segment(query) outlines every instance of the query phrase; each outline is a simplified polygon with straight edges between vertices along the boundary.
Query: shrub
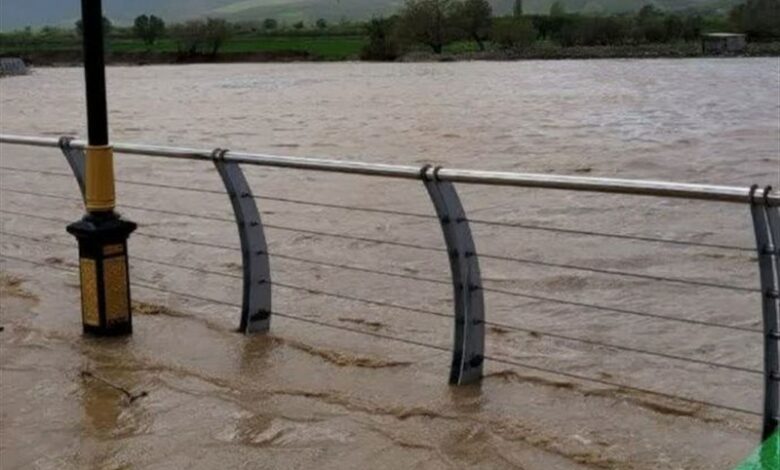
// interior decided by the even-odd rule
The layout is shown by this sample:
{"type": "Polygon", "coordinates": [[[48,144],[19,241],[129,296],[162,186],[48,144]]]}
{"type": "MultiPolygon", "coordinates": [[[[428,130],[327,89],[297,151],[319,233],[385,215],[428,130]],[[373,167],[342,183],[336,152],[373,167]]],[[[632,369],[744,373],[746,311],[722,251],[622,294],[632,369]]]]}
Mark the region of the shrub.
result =
{"type": "Polygon", "coordinates": [[[396,59],[399,54],[399,48],[397,42],[393,36],[395,22],[395,18],[386,19],[384,18],[373,19],[366,24],[366,31],[369,37],[369,43],[365,46],[361,52],[361,59],[365,60],[380,61],[391,61],[396,59]]]}
{"type": "Polygon", "coordinates": [[[528,46],[536,40],[537,36],[537,31],[529,19],[521,17],[504,17],[494,21],[492,36],[493,41],[503,48],[507,49],[514,48],[523,48],[528,46]]]}

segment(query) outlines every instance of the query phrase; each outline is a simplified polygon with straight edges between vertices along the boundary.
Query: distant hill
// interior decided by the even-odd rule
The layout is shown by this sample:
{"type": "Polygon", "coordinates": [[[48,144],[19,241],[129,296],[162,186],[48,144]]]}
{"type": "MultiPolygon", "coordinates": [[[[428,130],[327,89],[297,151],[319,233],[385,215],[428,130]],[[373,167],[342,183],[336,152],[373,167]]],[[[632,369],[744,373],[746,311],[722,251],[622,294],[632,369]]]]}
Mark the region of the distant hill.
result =
{"type": "MultiPolygon", "coordinates": [[[[80,0],[0,0],[0,30],[6,31],[12,29],[23,28],[27,26],[38,27],[47,25],[58,26],[73,24],[80,16],[80,0]]],[[[178,20],[201,15],[214,9],[237,2],[231,0],[103,0],[104,13],[113,20],[122,23],[130,23],[134,17],[142,13],[154,13],[167,19],[178,20]]]]}
{"type": "MultiPolygon", "coordinates": [[[[361,19],[391,14],[399,9],[404,0],[177,0],[104,0],[104,9],[108,17],[120,24],[130,24],[137,15],[144,13],[156,14],[171,22],[179,21],[194,17],[217,16],[233,20],[256,20],[270,17],[285,22],[303,20],[311,22],[321,17],[333,22],[345,19],[361,19]]],[[[26,26],[38,27],[46,25],[71,25],[79,16],[80,1],[75,0],[0,0],[0,30],[5,31],[22,28],[26,26]]],[[[650,2],[666,10],[679,10],[691,8],[725,11],[741,0],[562,0],[569,12],[606,13],[635,11],[650,2]]],[[[547,13],[554,0],[524,0],[525,13],[547,13]]],[[[511,11],[514,0],[491,0],[497,14],[504,14],[511,11]]]]}

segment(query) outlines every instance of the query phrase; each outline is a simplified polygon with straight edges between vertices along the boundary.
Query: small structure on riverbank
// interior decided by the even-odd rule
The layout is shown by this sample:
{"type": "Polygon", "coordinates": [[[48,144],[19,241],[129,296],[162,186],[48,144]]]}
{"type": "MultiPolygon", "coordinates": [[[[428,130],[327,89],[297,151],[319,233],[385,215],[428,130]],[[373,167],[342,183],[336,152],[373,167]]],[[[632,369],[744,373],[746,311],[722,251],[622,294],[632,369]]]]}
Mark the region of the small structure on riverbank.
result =
{"type": "Polygon", "coordinates": [[[746,38],[744,34],[732,33],[710,33],[702,36],[702,52],[707,55],[719,55],[740,54],[745,52],[746,46],[746,38]]]}
{"type": "Polygon", "coordinates": [[[27,67],[23,60],[19,58],[0,58],[0,76],[24,75],[28,73],[27,67]]]}

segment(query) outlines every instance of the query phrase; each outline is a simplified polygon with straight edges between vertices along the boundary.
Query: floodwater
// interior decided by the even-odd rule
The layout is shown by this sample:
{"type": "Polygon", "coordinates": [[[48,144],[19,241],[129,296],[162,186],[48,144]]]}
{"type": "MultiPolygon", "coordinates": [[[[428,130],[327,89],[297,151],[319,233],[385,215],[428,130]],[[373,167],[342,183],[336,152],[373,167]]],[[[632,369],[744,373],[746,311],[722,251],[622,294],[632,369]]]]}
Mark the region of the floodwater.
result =
{"type": "MultiPolygon", "coordinates": [[[[362,332],[450,348],[452,324],[448,265],[436,219],[350,209],[341,206],[433,214],[421,183],[265,168],[246,168],[267,228],[274,284],[274,310],[331,326],[275,316],[270,336],[243,337],[236,329],[241,291],[240,275],[238,239],[225,195],[218,176],[210,164],[121,155],[116,158],[120,212],[142,226],[131,240],[135,335],[121,340],[99,340],[81,336],[75,244],[63,227],[83,213],[75,181],[58,151],[0,145],[0,326],[0,466],[4,468],[315,468],[730,469],[758,445],[762,394],[760,296],[748,207],[740,205],[463,185],[458,187],[470,219],[505,223],[472,225],[483,272],[488,320],[504,325],[487,328],[487,353],[530,367],[488,361],[482,386],[448,387],[449,354],[439,350],[366,335],[362,332]],[[636,390],[656,391],[722,406],[666,398],[636,390]]],[[[112,67],[108,72],[113,140],[406,164],[438,163],[452,167],[744,185],[780,183],[780,60],[771,59],[637,60],[422,64],[268,64],[112,67]]],[[[82,71],[60,67],[0,81],[1,132],[52,136],[84,133],[82,71]]]]}

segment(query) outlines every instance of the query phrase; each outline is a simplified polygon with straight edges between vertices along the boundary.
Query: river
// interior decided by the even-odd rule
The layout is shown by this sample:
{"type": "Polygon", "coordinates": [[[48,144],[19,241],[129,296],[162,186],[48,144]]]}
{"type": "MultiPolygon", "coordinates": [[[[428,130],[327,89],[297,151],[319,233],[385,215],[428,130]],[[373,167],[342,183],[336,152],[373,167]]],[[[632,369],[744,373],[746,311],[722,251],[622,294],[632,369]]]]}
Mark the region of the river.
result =
{"type": "MultiPolygon", "coordinates": [[[[274,310],[352,330],[321,327],[282,317],[274,317],[271,336],[247,338],[236,333],[238,310],[221,304],[135,286],[135,335],[115,342],[81,337],[75,244],[63,228],[82,214],[77,187],[63,158],[54,150],[2,145],[0,149],[0,325],[1,464],[3,468],[320,468],[731,469],[758,444],[762,395],[760,298],[749,209],[742,205],[463,185],[458,187],[470,219],[499,223],[473,223],[490,321],[521,328],[488,327],[487,352],[531,367],[519,367],[488,361],[482,386],[448,387],[449,355],[441,351],[362,335],[360,331],[450,348],[452,295],[441,234],[435,219],[333,207],[344,206],[432,215],[422,184],[381,179],[247,167],[267,231],[274,286],[274,310]],[[677,395],[734,409],[663,398],[630,387],[677,395]]],[[[547,61],[394,64],[330,63],[110,67],[107,73],[112,140],[416,165],[431,162],[450,167],[742,185],[780,183],[780,61],[776,58],[727,59],[547,61]]],[[[240,303],[241,281],[204,272],[240,273],[240,254],[220,248],[145,237],[143,232],[235,248],[237,239],[228,202],[221,185],[212,165],[117,155],[119,211],[142,226],[130,242],[132,278],[160,289],[240,303]],[[160,262],[194,267],[197,271],[164,266],[160,262]]],[[[40,68],[28,76],[0,80],[0,125],[3,133],[56,136],[84,133],[83,75],[78,68],[40,68]]]]}

